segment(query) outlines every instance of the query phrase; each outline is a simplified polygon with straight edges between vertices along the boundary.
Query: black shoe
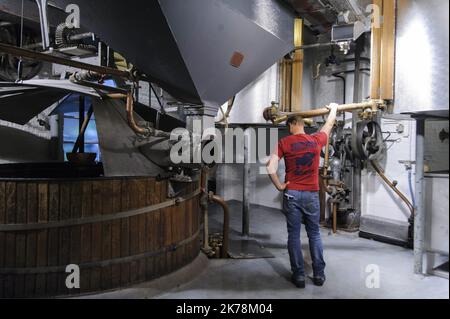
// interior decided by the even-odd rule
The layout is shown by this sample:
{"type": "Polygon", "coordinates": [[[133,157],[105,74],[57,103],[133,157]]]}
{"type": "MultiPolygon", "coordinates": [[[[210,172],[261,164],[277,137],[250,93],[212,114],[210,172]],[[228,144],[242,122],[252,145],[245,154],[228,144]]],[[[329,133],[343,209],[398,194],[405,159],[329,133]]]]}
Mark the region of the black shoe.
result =
{"type": "Polygon", "coordinates": [[[313,280],[314,285],[317,286],[322,287],[324,284],[326,280],[326,278],[324,277],[314,277],[313,280]]]}
{"type": "Polygon", "coordinates": [[[304,276],[299,276],[295,277],[296,276],[292,277],[292,281],[296,287],[300,289],[304,289],[306,287],[306,283],[305,278],[304,276]]]}

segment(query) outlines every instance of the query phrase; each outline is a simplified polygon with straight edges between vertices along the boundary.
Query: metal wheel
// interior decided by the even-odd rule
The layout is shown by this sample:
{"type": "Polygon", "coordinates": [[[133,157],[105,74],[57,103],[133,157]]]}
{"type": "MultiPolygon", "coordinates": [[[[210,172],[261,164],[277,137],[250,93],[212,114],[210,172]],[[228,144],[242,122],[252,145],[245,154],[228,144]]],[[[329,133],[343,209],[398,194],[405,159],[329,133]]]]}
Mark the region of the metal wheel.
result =
{"type": "Polygon", "coordinates": [[[356,140],[357,138],[357,148],[353,150],[354,154],[358,159],[363,160],[370,160],[374,159],[380,155],[384,150],[384,144],[382,132],[380,125],[376,122],[372,121],[365,121],[358,123],[356,140]]]}

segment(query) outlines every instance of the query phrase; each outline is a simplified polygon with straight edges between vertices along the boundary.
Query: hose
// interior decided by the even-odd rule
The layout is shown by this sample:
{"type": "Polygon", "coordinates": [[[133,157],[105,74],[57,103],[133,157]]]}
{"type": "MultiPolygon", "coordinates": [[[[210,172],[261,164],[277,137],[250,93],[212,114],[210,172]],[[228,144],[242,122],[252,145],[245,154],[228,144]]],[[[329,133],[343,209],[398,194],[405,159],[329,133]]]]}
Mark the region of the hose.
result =
{"type": "Polygon", "coordinates": [[[380,166],[376,162],[372,160],[370,162],[378,174],[391,189],[399,196],[408,207],[411,213],[411,217],[415,215],[415,209],[413,205],[407,197],[397,188],[395,184],[388,179],[383,171],[380,166]]]}

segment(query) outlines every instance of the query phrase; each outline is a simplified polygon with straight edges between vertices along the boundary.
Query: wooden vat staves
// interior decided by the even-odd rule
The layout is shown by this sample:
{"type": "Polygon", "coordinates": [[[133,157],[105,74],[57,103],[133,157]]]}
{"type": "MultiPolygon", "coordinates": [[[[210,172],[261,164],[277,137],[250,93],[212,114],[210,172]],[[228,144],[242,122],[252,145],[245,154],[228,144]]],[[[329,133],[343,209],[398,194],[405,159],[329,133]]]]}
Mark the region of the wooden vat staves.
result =
{"type": "Polygon", "coordinates": [[[199,220],[199,200],[200,192],[198,183],[189,184],[180,198],[167,199],[167,181],[157,181],[153,178],[113,178],[109,179],[63,180],[17,180],[0,179],[0,298],[45,297],[71,295],[109,290],[127,286],[157,278],[174,271],[188,264],[197,257],[200,251],[199,220]],[[80,289],[67,289],[66,284],[66,266],[71,264],[80,265],[80,289]]]}

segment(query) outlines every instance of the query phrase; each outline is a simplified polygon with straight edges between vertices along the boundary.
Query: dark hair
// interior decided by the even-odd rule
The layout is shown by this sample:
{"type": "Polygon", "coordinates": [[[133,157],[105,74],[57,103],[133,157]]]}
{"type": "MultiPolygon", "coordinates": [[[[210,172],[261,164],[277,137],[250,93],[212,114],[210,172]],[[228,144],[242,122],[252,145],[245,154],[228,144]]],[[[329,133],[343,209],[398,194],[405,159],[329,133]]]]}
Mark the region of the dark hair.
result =
{"type": "Polygon", "coordinates": [[[289,128],[291,125],[304,124],[304,119],[300,116],[292,116],[290,117],[289,117],[286,123],[286,124],[289,128]]]}

